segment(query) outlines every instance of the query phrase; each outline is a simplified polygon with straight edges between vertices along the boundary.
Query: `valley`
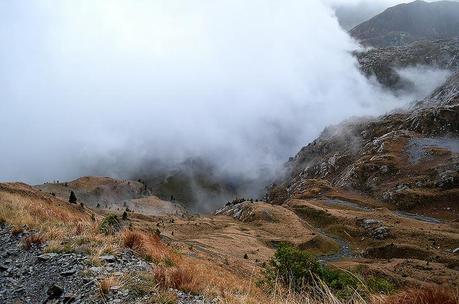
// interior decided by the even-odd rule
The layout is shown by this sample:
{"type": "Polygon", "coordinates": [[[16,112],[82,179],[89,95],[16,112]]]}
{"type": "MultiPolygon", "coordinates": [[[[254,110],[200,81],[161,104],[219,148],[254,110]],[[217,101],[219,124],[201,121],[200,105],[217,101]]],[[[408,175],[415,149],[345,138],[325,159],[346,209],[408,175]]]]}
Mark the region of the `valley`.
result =
{"type": "MultiPolygon", "coordinates": [[[[305,86],[304,91],[312,90],[318,99],[328,95],[328,90],[336,86],[339,92],[366,98],[376,95],[400,102],[399,106],[380,115],[355,116],[325,127],[314,140],[301,142],[304,146],[282,164],[274,164],[279,149],[286,152],[295,141],[281,133],[287,130],[301,138],[309,134],[294,126],[302,125],[310,129],[316,120],[281,125],[269,114],[260,119],[272,127],[258,131],[276,138],[281,147],[263,146],[248,130],[262,125],[245,124],[248,119],[237,120],[223,108],[205,119],[218,122],[212,128],[193,122],[200,119],[188,113],[194,107],[208,107],[204,102],[162,113],[158,102],[155,115],[172,117],[157,132],[154,128],[121,135],[117,139],[130,148],[125,155],[107,138],[107,163],[98,163],[84,176],[71,180],[49,180],[35,184],[16,181],[0,181],[0,303],[62,303],[215,304],[219,303],[320,304],[459,304],[459,33],[459,3],[446,1],[432,2],[417,1],[394,6],[349,31],[349,44],[361,44],[352,52],[345,52],[358,72],[358,77],[343,84],[333,81],[311,87],[294,81],[286,86],[305,86]],[[162,129],[188,122],[208,140],[218,142],[212,151],[222,159],[196,157],[200,143],[177,132],[167,133],[162,129]],[[150,151],[131,138],[131,134],[150,134],[174,143],[165,163],[156,163],[156,152],[168,149],[152,139],[150,151]],[[243,131],[243,138],[229,144],[222,129],[226,119],[243,131]],[[354,84],[360,81],[375,92],[353,94],[354,84]],[[117,172],[110,176],[95,176],[93,172],[117,172]],[[181,151],[181,139],[193,148],[181,151]],[[406,95],[419,98],[406,105],[406,95]],[[416,76],[410,78],[402,73],[408,69],[416,76]],[[240,152],[236,158],[228,150],[240,152]],[[428,88],[429,94],[417,96],[428,88]]],[[[319,101],[303,108],[299,105],[276,109],[288,121],[293,112],[311,111],[311,118],[321,111],[319,101]]],[[[261,87],[269,92],[278,78],[270,78],[260,71],[257,77],[269,79],[261,87]]],[[[234,83],[228,80],[219,94],[237,99],[238,95],[226,88],[234,83]]],[[[203,69],[220,64],[219,60],[204,63],[193,58],[203,69]]],[[[353,106],[343,95],[344,106],[331,110],[337,113],[353,106]]],[[[241,92],[251,99],[264,99],[266,94],[241,92]]],[[[220,84],[212,78],[205,84],[217,92],[220,84]]],[[[328,78],[313,68],[315,75],[302,79],[328,78]]],[[[190,80],[188,97],[199,91],[190,80]]],[[[273,89],[277,98],[296,98],[273,89]]],[[[175,88],[157,100],[177,94],[181,88],[175,88]]],[[[93,119],[102,125],[103,115],[96,112],[93,119]]],[[[100,108],[105,115],[112,110],[112,99],[109,106],[100,108]]],[[[210,57],[214,48],[200,50],[210,57]]],[[[93,163],[84,158],[84,169],[93,163]]],[[[126,121],[121,119],[118,126],[122,130],[126,121]]],[[[256,103],[254,113],[263,112],[256,103]]],[[[61,149],[61,144],[46,149],[61,149]]],[[[249,111],[250,105],[240,107],[249,111]]],[[[78,128],[84,123],[76,121],[78,128]]]]}

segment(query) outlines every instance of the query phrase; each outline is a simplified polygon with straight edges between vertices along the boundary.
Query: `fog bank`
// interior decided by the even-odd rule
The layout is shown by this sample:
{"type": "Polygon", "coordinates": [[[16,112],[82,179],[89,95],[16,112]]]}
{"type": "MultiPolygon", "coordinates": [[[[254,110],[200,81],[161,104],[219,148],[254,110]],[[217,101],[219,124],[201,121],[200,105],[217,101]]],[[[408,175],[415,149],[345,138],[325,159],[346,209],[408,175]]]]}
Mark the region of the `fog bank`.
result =
{"type": "Polygon", "coordinates": [[[358,47],[339,25],[329,4],[321,0],[307,1],[297,0],[275,1],[258,0],[184,1],[65,1],[38,0],[25,2],[9,0],[0,2],[0,114],[0,180],[19,180],[31,183],[41,183],[48,180],[68,180],[82,175],[101,174],[122,177],[133,176],[148,163],[178,164],[190,158],[201,158],[211,163],[223,174],[254,179],[271,175],[303,145],[316,137],[324,127],[352,116],[379,114],[408,102],[410,98],[394,97],[363,77],[351,52],[358,47]]]}

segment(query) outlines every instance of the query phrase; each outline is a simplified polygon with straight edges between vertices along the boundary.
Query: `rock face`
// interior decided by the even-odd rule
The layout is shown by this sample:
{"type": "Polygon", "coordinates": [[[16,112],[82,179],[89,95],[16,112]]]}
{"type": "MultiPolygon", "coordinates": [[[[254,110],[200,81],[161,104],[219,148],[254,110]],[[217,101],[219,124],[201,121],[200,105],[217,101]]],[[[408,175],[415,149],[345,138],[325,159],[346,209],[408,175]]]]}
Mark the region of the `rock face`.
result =
{"type": "Polygon", "coordinates": [[[459,39],[453,39],[449,40],[425,41],[415,42],[407,46],[380,48],[355,53],[361,69],[367,77],[375,76],[380,83],[386,87],[396,90],[410,89],[414,84],[410,83],[399,75],[398,70],[409,67],[426,66],[453,71],[459,70],[459,39]]]}
{"type": "Polygon", "coordinates": [[[425,100],[412,107],[409,111],[394,113],[374,119],[365,119],[348,121],[336,126],[326,128],[318,139],[303,148],[287,165],[290,173],[283,183],[273,186],[268,195],[270,202],[281,203],[289,198],[311,197],[312,190],[319,192],[326,188],[335,187],[363,192],[377,199],[392,203],[402,209],[412,209],[422,205],[438,202],[447,202],[454,208],[454,202],[459,201],[459,156],[458,152],[459,140],[459,73],[456,73],[441,87],[425,100]]]}
{"type": "Polygon", "coordinates": [[[415,41],[426,40],[448,39],[456,37],[459,37],[459,3],[451,1],[441,1],[428,3],[423,1],[416,1],[406,4],[402,4],[389,8],[382,13],[357,26],[350,31],[351,35],[358,40],[364,45],[377,47],[398,46],[409,44],[415,41]]]}

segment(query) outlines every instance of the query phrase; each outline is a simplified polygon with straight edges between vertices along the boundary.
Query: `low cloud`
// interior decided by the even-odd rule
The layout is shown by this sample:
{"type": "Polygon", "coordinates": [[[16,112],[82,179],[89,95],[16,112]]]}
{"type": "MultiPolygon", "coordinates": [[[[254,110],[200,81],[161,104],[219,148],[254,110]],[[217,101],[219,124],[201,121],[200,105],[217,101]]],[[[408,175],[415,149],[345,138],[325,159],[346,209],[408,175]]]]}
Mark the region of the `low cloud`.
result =
{"type": "Polygon", "coordinates": [[[272,174],[303,145],[316,137],[324,127],[351,116],[379,114],[409,102],[409,98],[395,97],[363,77],[350,51],[359,47],[340,27],[330,6],[319,0],[253,1],[234,0],[212,1],[38,1],[24,3],[16,1],[1,1],[0,6],[0,79],[2,86],[0,93],[0,179],[40,183],[47,180],[76,178],[81,175],[100,174],[120,176],[131,176],[151,162],[173,165],[191,158],[205,159],[225,174],[253,179],[272,174]]]}

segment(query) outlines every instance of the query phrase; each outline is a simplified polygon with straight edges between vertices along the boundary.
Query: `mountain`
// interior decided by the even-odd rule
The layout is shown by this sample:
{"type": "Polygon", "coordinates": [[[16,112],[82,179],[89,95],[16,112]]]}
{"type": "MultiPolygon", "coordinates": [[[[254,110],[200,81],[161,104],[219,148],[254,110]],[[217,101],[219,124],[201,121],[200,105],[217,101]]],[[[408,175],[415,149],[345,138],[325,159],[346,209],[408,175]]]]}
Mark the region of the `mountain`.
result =
{"type": "Polygon", "coordinates": [[[401,4],[387,9],[380,14],[368,20],[353,28],[350,32],[353,37],[360,41],[363,45],[376,47],[399,46],[404,45],[421,40],[430,40],[447,39],[459,37],[459,3],[450,1],[427,2],[421,1],[416,1],[406,4],[401,4]]]}

